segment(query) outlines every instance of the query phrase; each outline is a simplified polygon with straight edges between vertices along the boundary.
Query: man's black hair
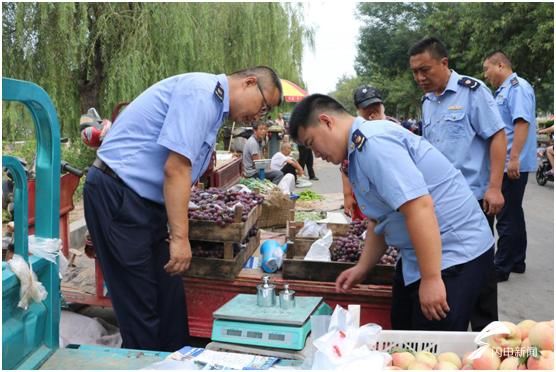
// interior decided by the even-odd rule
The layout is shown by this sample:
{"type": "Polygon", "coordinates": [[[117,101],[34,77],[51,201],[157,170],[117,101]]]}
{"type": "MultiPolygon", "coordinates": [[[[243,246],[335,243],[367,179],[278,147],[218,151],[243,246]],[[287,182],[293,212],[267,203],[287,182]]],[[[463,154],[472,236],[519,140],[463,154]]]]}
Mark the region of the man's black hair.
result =
{"type": "Polygon", "coordinates": [[[260,86],[264,88],[270,80],[273,86],[279,90],[279,101],[277,105],[281,105],[283,98],[283,89],[281,81],[276,72],[271,68],[267,66],[257,66],[255,67],[249,68],[233,72],[231,75],[236,75],[246,77],[251,76],[255,76],[262,82],[260,86]]]}
{"type": "Polygon", "coordinates": [[[253,131],[259,130],[257,129],[262,126],[268,127],[268,125],[265,121],[261,120],[257,120],[252,123],[252,127],[253,131]]]}
{"type": "Polygon", "coordinates": [[[485,60],[488,60],[494,64],[501,63],[508,66],[511,70],[512,66],[512,63],[510,59],[504,52],[500,50],[496,50],[488,54],[485,58],[485,60]]]}
{"type": "Polygon", "coordinates": [[[409,50],[409,55],[410,57],[415,55],[425,53],[423,52],[428,52],[433,58],[437,59],[448,58],[448,52],[444,44],[438,39],[434,37],[429,37],[421,40],[414,44],[409,50]]]}
{"type": "Polygon", "coordinates": [[[316,125],[317,123],[315,119],[320,113],[324,112],[347,113],[347,112],[340,102],[329,96],[321,94],[313,94],[305,98],[299,103],[295,107],[291,115],[289,123],[289,133],[291,138],[295,141],[297,141],[299,128],[305,128],[316,125]]]}

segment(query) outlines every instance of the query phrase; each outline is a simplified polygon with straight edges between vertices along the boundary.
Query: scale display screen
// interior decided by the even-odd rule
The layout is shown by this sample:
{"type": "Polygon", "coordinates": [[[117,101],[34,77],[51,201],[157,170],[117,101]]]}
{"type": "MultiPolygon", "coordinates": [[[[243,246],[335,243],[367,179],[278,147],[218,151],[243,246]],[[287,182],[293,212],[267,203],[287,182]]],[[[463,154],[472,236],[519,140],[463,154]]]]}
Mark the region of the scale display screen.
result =
{"type": "Polygon", "coordinates": [[[291,337],[288,332],[281,333],[264,331],[252,330],[242,329],[244,330],[229,328],[222,328],[222,335],[233,338],[248,339],[277,342],[282,343],[286,343],[290,341],[291,337]]]}

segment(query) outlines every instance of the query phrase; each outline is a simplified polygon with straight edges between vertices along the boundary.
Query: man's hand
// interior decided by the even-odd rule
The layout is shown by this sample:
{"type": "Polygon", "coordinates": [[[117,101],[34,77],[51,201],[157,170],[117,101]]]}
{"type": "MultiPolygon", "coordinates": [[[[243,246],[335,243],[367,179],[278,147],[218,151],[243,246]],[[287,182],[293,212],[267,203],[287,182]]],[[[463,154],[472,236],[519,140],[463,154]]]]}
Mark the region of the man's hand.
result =
{"type": "Polygon", "coordinates": [[[352,194],[344,194],[344,213],[348,216],[352,217],[353,215],[353,211],[356,204],[356,201],[352,194]]]}
{"type": "Polygon", "coordinates": [[[366,270],[362,266],[358,264],[353,267],[342,272],[338,277],[335,282],[336,292],[345,293],[355,285],[361,283],[364,279],[366,275],[366,270]]]}
{"type": "Polygon", "coordinates": [[[446,317],[450,309],[447,302],[445,285],[440,276],[426,279],[421,279],[419,290],[419,298],[421,306],[421,309],[426,319],[431,320],[440,320],[446,317]]]}
{"type": "Polygon", "coordinates": [[[164,267],[165,271],[172,275],[178,275],[184,272],[189,268],[192,256],[191,250],[190,243],[188,239],[178,240],[180,239],[170,239],[169,241],[170,259],[164,267]]]}
{"type": "Polygon", "coordinates": [[[520,167],[520,162],[519,158],[515,158],[517,159],[510,159],[507,166],[507,174],[510,179],[519,179],[520,175],[519,169],[520,167]]]}
{"type": "Polygon", "coordinates": [[[491,215],[495,215],[500,212],[505,203],[504,198],[502,193],[500,189],[496,188],[488,188],[483,198],[483,209],[486,214],[491,215]]]}

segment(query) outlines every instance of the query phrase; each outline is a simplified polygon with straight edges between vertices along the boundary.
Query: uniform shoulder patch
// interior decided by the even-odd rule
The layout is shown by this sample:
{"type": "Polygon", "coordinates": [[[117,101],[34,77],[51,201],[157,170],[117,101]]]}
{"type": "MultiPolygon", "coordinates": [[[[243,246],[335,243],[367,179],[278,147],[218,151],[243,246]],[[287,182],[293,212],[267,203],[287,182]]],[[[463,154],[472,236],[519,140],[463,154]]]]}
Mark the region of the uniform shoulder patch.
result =
{"type": "Polygon", "coordinates": [[[224,90],[219,81],[216,86],[214,91],[214,95],[222,102],[223,102],[224,96],[224,90]]]}
{"type": "Polygon", "coordinates": [[[352,142],[355,147],[358,151],[362,151],[364,145],[367,139],[363,133],[358,129],[356,130],[355,130],[352,136],[352,142]]]}
{"type": "Polygon", "coordinates": [[[429,98],[425,95],[424,94],[421,98],[421,103],[422,103],[429,98]]]}
{"type": "Polygon", "coordinates": [[[515,86],[519,84],[519,82],[517,78],[518,77],[515,77],[511,79],[510,82],[512,86],[515,86]]]}
{"type": "Polygon", "coordinates": [[[474,91],[475,90],[479,88],[480,84],[480,82],[471,78],[467,77],[462,77],[464,78],[459,79],[457,83],[462,86],[466,87],[474,91]]]}

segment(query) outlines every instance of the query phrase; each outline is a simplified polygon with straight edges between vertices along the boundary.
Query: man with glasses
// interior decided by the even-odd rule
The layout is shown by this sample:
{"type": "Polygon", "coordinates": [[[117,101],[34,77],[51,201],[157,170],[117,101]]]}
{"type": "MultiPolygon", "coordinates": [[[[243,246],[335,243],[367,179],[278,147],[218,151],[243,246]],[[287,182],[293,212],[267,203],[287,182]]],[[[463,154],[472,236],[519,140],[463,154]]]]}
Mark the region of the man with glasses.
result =
{"type": "Polygon", "coordinates": [[[184,288],[180,274],[189,268],[191,257],[191,249],[189,240],[188,209],[191,188],[207,168],[215,146],[217,134],[224,120],[248,122],[260,119],[273,107],[281,103],[283,94],[280,79],[270,67],[259,66],[230,74],[187,73],[171,77],[154,84],[137,97],[119,116],[97,152],[97,158],[88,173],[84,191],[85,217],[104,275],[121,331],[124,348],[173,351],[188,344],[188,327],[184,288]]]}

